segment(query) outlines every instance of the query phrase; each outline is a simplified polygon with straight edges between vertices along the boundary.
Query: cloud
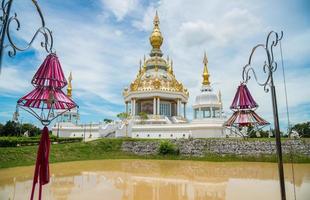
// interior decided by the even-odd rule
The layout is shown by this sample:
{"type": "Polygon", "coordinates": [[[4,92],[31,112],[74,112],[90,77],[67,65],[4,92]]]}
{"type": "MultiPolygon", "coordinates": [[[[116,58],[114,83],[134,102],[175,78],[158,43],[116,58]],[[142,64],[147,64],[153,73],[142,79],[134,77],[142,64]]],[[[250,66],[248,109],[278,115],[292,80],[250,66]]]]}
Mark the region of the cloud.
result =
{"type": "MultiPolygon", "coordinates": [[[[153,19],[156,9],[159,13],[161,31],[164,37],[163,52],[170,55],[174,62],[174,69],[177,79],[183,83],[189,89],[190,95],[187,113],[191,114],[191,106],[201,86],[201,80],[203,52],[206,51],[209,59],[209,70],[215,92],[221,89],[225,111],[229,111],[229,105],[241,79],[242,67],[247,63],[250,52],[254,45],[265,42],[265,37],[269,30],[285,30],[285,36],[283,42],[283,49],[290,106],[295,109],[299,105],[310,104],[309,94],[304,85],[309,85],[310,76],[309,67],[309,28],[302,23],[295,23],[301,20],[300,16],[305,17],[295,7],[291,7],[289,3],[284,3],[279,6],[278,2],[266,3],[259,1],[203,1],[167,0],[142,2],[137,0],[121,1],[104,0],[86,4],[82,0],[75,3],[62,6],[43,1],[40,4],[46,18],[46,23],[53,31],[55,47],[65,73],[73,72],[73,95],[80,103],[81,113],[86,113],[85,118],[100,119],[121,112],[123,108],[122,90],[129,85],[134,78],[138,70],[139,59],[150,51],[148,38],[153,26],[153,19]],[[287,15],[286,10],[290,10],[290,20],[283,20],[287,15]],[[278,7],[276,14],[268,7],[278,7]]],[[[4,67],[0,79],[0,91],[3,98],[3,91],[9,92],[13,94],[31,89],[30,80],[37,67],[47,55],[39,46],[39,40],[32,45],[36,53],[24,60],[23,67],[18,64],[4,67]],[[28,66],[27,74],[22,70],[24,66],[28,66]]],[[[16,10],[22,10],[19,15],[22,20],[22,28],[23,32],[16,35],[21,40],[28,41],[39,22],[32,7],[22,3],[17,5],[16,10]]],[[[263,90],[251,81],[248,86],[261,107],[257,111],[270,121],[272,119],[270,94],[265,94],[263,90]]],[[[284,113],[285,107],[281,69],[277,69],[276,78],[279,107],[279,112],[284,113]]],[[[297,112],[292,108],[292,118],[296,121],[300,118],[297,112]]],[[[262,60],[262,56],[257,55],[257,68],[262,60]]],[[[280,58],[277,50],[276,57],[280,58]]],[[[16,59],[21,58],[19,53],[16,59]]],[[[306,111],[303,116],[308,116],[306,111]]]]}
{"type": "Polygon", "coordinates": [[[122,21],[125,16],[136,9],[138,7],[139,1],[137,0],[101,0],[104,5],[107,9],[113,13],[118,21],[122,21]]]}
{"type": "Polygon", "coordinates": [[[2,94],[3,96],[3,93],[17,93],[15,92],[21,93],[27,89],[28,88],[30,88],[26,86],[29,85],[29,81],[28,83],[27,80],[25,80],[21,72],[17,69],[13,67],[9,66],[5,66],[2,70],[0,78],[0,91],[2,94]]]}

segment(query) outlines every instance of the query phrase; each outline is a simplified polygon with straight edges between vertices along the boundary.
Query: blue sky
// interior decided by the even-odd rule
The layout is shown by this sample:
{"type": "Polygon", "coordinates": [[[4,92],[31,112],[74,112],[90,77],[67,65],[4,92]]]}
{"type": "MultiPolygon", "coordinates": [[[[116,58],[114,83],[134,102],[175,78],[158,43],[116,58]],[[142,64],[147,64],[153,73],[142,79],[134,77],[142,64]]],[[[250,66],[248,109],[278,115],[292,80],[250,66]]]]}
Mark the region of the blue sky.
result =
{"type": "MultiPolygon", "coordinates": [[[[310,119],[310,14],[310,1],[255,1],[239,0],[235,1],[179,0],[146,1],[138,0],[52,0],[40,0],[38,2],[45,17],[46,24],[53,32],[56,51],[66,75],[72,70],[73,76],[73,97],[80,107],[81,122],[97,122],[105,118],[115,118],[116,114],[124,110],[122,90],[129,85],[134,78],[138,70],[139,60],[150,52],[149,35],[152,29],[152,22],[156,9],[159,13],[161,30],[164,37],[163,51],[165,56],[169,55],[174,60],[174,70],[177,78],[189,89],[190,95],[187,113],[192,116],[191,106],[201,86],[201,80],[203,51],[207,52],[212,83],[215,91],[221,90],[225,111],[230,115],[229,106],[237,87],[241,80],[241,72],[254,45],[264,42],[267,34],[271,30],[279,31],[283,30],[285,35],[282,42],[285,69],[286,73],[290,115],[292,123],[302,122],[310,119]]],[[[36,70],[45,58],[46,54],[39,44],[39,39],[28,52],[19,52],[14,58],[4,57],[0,81],[0,123],[11,119],[17,99],[32,89],[30,81],[36,70]]],[[[13,7],[21,21],[21,29],[17,34],[12,30],[19,44],[29,40],[35,30],[39,25],[39,19],[30,1],[15,1],[13,7]]],[[[257,112],[272,123],[271,101],[270,95],[251,81],[248,88],[260,106],[257,112]]],[[[280,119],[282,127],[286,126],[286,114],[282,72],[280,67],[275,76],[278,98],[280,119]]],[[[22,113],[23,122],[37,122],[34,118],[26,113],[22,113]]],[[[262,56],[258,54],[256,67],[259,72],[262,56]]],[[[280,62],[279,51],[275,50],[276,57],[280,62]]]]}

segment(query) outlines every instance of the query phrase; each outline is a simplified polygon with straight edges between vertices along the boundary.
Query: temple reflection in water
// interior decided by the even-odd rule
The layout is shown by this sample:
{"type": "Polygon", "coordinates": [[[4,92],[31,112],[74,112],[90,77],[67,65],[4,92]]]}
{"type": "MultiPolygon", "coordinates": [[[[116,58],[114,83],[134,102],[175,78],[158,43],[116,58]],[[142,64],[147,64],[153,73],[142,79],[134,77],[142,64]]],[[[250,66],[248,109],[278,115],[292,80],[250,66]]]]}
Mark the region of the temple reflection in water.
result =
{"type": "MultiPolygon", "coordinates": [[[[132,200],[204,200],[209,199],[213,200],[234,199],[279,199],[279,190],[277,178],[278,177],[276,164],[266,163],[216,163],[185,161],[170,161],[109,160],[105,161],[92,161],[52,164],[52,172],[56,172],[52,176],[51,183],[44,187],[44,196],[48,199],[58,199],[62,200],[71,199],[83,199],[132,200]]],[[[32,167],[23,167],[19,168],[0,170],[0,199],[27,199],[31,189],[31,178],[32,167]]],[[[309,165],[300,165],[296,164],[295,169],[297,199],[306,199],[309,197],[310,175],[309,165]]],[[[286,164],[285,169],[286,171],[287,199],[293,199],[293,193],[292,176],[290,172],[290,166],[286,164]]]]}

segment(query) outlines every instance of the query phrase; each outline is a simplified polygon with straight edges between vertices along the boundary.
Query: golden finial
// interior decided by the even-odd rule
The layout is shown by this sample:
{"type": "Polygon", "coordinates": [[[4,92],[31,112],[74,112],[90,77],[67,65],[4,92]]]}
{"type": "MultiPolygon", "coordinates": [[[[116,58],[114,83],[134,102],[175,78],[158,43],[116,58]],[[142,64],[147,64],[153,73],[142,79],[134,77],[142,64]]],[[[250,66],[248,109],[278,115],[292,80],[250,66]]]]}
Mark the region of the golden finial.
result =
{"type": "Polygon", "coordinates": [[[157,10],[153,21],[154,25],[154,27],[151,35],[149,39],[150,39],[150,42],[154,50],[155,49],[160,49],[160,45],[161,46],[163,42],[163,38],[160,31],[159,24],[159,20],[158,13],[157,10]]]}
{"type": "Polygon", "coordinates": [[[209,76],[210,76],[208,70],[208,60],[206,55],[206,51],[204,54],[203,64],[204,62],[204,69],[203,73],[202,77],[203,75],[203,80],[202,84],[205,85],[210,85],[209,76]]]}
{"type": "Polygon", "coordinates": [[[70,98],[72,98],[72,82],[71,84],[72,80],[72,72],[70,72],[70,74],[68,78],[67,94],[67,96],[70,98]]]}
{"type": "Polygon", "coordinates": [[[171,58],[171,62],[170,65],[168,69],[168,72],[173,75],[174,74],[173,69],[173,60],[171,58]]]}

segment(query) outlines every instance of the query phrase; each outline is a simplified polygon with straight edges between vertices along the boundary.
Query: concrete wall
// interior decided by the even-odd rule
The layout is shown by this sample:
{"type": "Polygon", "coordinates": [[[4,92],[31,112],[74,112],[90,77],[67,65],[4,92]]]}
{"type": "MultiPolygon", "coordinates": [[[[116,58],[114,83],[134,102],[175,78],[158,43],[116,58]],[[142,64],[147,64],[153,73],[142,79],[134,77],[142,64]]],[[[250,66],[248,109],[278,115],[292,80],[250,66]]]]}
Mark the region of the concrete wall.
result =
{"type": "Polygon", "coordinates": [[[156,138],[160,139],[163,138],[167,139],[190,138],[221,138],[225,137],[225,128],[220,124],[211,125],[205,124],[195,124],[186,123],[182,124],[175,124],[153,125],[133,125],[131,132],[131,138],[156,138]]]}
{"type": "MultiPolygon", "coordinates": [[[[181,155],[194,156],[202,156],[208,153],[223,154],[246,155],[250,156],[267,155],[276,154],[276,147],[274,141],[248,141],[241,139],[180,139],[176,140],[170,140],[178,148],[181,155]]],[[[122,145],[122,151],[128,152],[140,155],[157,154],[160,145],[160,141],[125,141],[122,145]]],[[[292,151],[296,153],[305,155],[310,157],[310,143],[307,143],[303,140],[290,140],[282,143],[283,154],[284,153],[286,154],[292,151]]]]}

